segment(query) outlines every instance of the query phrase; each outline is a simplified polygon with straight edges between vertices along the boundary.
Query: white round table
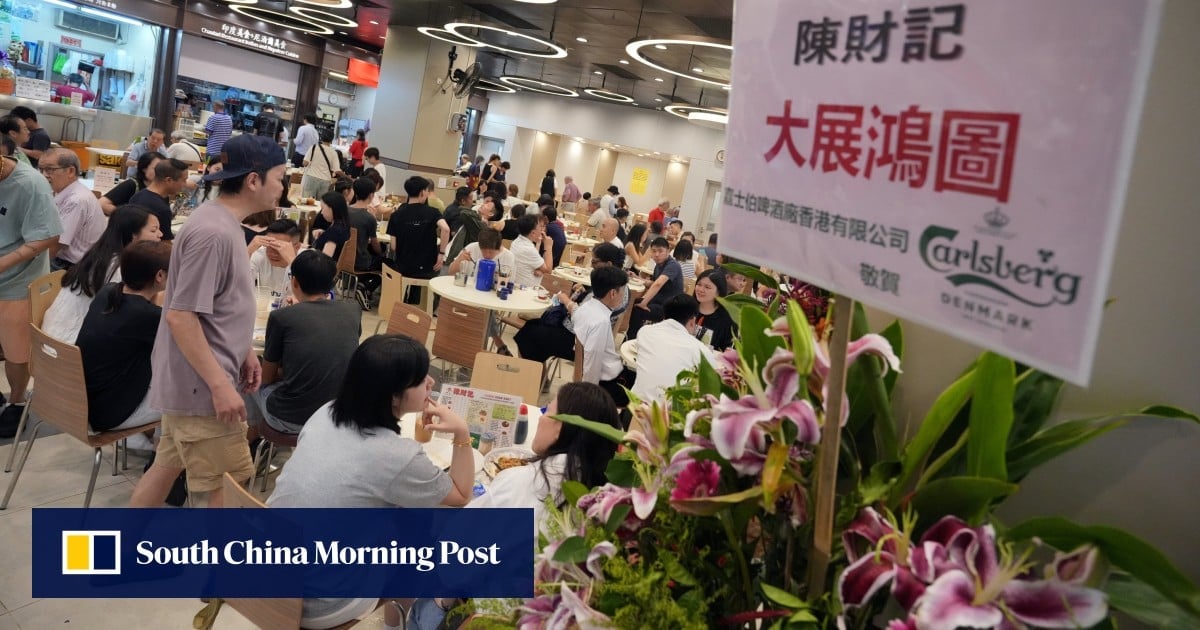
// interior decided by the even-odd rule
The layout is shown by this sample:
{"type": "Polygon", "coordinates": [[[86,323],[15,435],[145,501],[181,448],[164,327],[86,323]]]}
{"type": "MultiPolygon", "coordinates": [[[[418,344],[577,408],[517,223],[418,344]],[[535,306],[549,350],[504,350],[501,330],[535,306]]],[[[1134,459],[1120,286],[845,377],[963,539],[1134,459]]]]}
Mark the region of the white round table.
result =
{"type": "Polygon", "coordinates": [[[583,245],[589,247],[593,247],[599,242],[595,239],[569,234],[566,237],[566,243],[573,245],[583,245]]]}
{"type": "MultiPolygon", "coordinates": [[[[429,441],[421,444],[423,449],[434,464],[443,468],[449,468],[453,447],[450,439],[443,434],[435,434],[429,441]]],[[[528,425],[525,441],[513,446],[530,449],[541,418],[541,409],[529,404],[528,409],[530,413],[526,417],[528,425]]],[[[419,413],[409,413],[402,416],[399,424],[402,437],[415,439],[415,423],[419,413]]],[[[476,480],[482,482],[486,485],[490,483],[490,479],[483,469],[484,455],[472,448],[475,460],[476,480]]]]}
{"type": "Polygon", "coordinates": [[[436,294],[459,303],[492,311],[504,311],[519,314],[539,314],[550,307],[549,299],[543,300],[538,298],[539,293],[537,287],[522,289],[518,288],[505,300],[501,300],[494,291],[480,291],[475,288],[475,277],[468,278],[467,286],[459,286],[455,284],[455,276],[437,276],[429,281],[429,286],[436,294]]]}
{"type": "Polygon", "coordinates": [[[637,339],[624,341],[619,350],[620,355],[623,362],[628,369],[636,370],[637,366],[637,360],[638,348],[637,339]]]}
{"type": "MultiPolygon", "coordinates": [[[[564,265],[557,268],[553,271],[553,276],[584,286],[590,286],[590,271],[585,272],[580,268],[567,265],[564,265]]],[[[630,276],[628,287],[631,291],[641,291],[645,289],[645,283],[639,278],[630,276]]]]}

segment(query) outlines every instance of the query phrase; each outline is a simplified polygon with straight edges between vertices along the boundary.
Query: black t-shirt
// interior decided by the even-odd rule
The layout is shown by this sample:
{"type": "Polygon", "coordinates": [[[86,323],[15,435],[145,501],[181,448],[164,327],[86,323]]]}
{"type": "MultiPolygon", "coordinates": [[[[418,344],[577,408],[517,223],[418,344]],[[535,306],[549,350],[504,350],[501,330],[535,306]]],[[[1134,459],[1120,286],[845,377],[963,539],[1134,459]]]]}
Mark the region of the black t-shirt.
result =
{"type": "MultiPolygon", "coordinates": [[[[23,145],[23,148],[38,151],[47,151],[51,146],[51,138],[44,128],[40,128],[29,131],[29,140],[23,145]]],[[[34,168],[37,168],[39,160],[35,159],[31,156],[27,156],[34,168]]]]}
{"type": "Polygon", "coordinates": [[[651,301],[651,303],[661,305],[674,296],[684,292],[684,283],[681,265],[674,258],[668,258],[664,263],[655,266],[651,281],[652,282],[664,275],[667,279],[665,283],[651,301]]]}
{"type": "Polygon", "coordinates": [[[376,237],[379,222],[366,210],[352,206],[349,210],[349,227],[357,229],[357,245],[355,265],[355,269],[361,271],[371,270],[373,257],[369,245],[369,240],[376,237]]]}
{"type": "Polygon", "coordinates": [[[340,223],[332,225],[325,230],[313,245],[313,249],[322,253],[326,243],[333,242],[336,247],[331,257],[336,261],[339,259],[343,246],[349,239],[350,234],[348,226],[340,223]]]}
{"type": "Polygon", "coordinates": [[[309,242],[316,240],[312,238],[312,232],[319,230],[327,230],[330,226],[330,222],[324,218],[324,216],[321,212],[317,212],[310,228],[309,238],[309,242]]]}
{"type": "Polygon", "coordinates": [[[266,402],[267,411],[276,418],[292,424],[303,424],[319,407],[337,396],[352,354],[358,346],[361,324],[361,309],[352,301],[337,302],[323,300],[314,302],[303,302],[271,312],[266,328],[263,360],[281,365],[283,374],[282,383],[270,395],[266,402]]]}
{"type": "Polygon", "coordinates": [[[105,197],[112,201],[115,206],[119,207],[128,203],[137,191],[141,189],[136,179],[132,178],[127,178],[116,185],[103,195],[105,197]]]}
{"type": "Polygon", "coordinates": [[[389,219],[387,233],[393,237],[393,244],[396,254],[396,268],[403,275],[424,278],[433,277],[439,247],[437,222],[443,218],[437,210],[424,203],[406,203],[399,207],[389,219]]]}
{"type": "Polygon", "coordinates": [[[719,351],[732,347],[734,326],[732,318],[724,308],[718,304],[716,309],[711,315],[700,314],[697,320],[697,325],[713,330],[712,341],[712,347],[719,351]]]}
{"type": "Polygon", "coordinates": [[[105,286],[97,293],[82,324],[76,343],[80,349],[87,388],[89,423],[93,429],[100,431],[112,429],[126,420],[137,408],[147,394],[151,380],[151,355],[162,309],[138,295],[123,295],[119,307],[114,311],[106,314],[110,294],[121,289],[121,285],[113,283],[105,286]]]}
{"type": "Polygon", "coordinates": [[[504,225],[501,231],[502,239],[515,240],[520,235],[516,219],[508,219],[504,221],[504,225]]]}
{"type": "Polygon", "coordinates": [[[173,240],[174,236],[171,227],[173,216],[167,199],[145,187],[134,194],[128,203],[141,206],[147,209],[158,218],[163,241],[173,240]]]}
{"type": "Polygon", "coordinates": [[[555,192],[555,182],[554,178],[547,176],[542,181],[540,188],[540,194],[545,195],[554,196],[555,192]]]}
{"type": "Polygon", "coordinates": [[[452,234],[456,233],[460,226],[461,226],[460,215],[462,208],[457,203],[453,203],[448,205],[443,213],[443,218],[446,220],[452,234]]]}
{"type": "Polygon", "coordinates": [[[559,265],[567,243],[564,227],[556,221],[547,223],[546,228],[546,234],[551,238],[552,244],[552,258],[555,268],[559,265]]]}

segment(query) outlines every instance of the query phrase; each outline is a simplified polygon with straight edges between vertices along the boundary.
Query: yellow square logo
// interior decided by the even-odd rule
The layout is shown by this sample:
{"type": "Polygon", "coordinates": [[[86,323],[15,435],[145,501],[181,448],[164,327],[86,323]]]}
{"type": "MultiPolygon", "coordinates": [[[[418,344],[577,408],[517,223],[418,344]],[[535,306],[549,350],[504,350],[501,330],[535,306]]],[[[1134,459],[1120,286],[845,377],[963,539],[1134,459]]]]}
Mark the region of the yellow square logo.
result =
{"type": "Polygon", "coordinates": [[[120,531],[62,531],[62,575],[103,575],[120,574],[120,531]]]}

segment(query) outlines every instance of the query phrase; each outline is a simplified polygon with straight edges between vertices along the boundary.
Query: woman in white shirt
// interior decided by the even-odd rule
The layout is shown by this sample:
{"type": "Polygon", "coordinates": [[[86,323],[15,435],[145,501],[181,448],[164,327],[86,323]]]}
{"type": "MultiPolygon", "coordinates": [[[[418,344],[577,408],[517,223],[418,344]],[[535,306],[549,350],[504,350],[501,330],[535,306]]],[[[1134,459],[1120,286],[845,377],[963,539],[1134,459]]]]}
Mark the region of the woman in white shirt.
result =
{"type": "Polygon", "coordinates": [[[131,244],[140,241],[161,241],[161,231],[157,217],[141,206],[124,205],[117,208],[109,218],[107,226],[101,237],[83,257],[63,276],[62,289],[46,312],[41,326],[47,334],[65,343],[74,344],[94,296],[108,283],[120,281],[119,259],[122,251],[131,244]]]}
{"type": "Polygon", "coordinates": [[[540,526],[544,518],[544,505],[549,496],[557,506],[565,502],[560,488],[565,480],[578,481],[590,489],[606,483],[605,470],[616,451],[617,445],[593,432],[553,419],[555,415],[573,415],[621,429],[617,407],[610,395],[593,382],[564,383],[540,420],[531,444],[535,456],[527,465],[507,469],[499,473],[483,495],[471,501],[466,507],[533,508],[535,513],[535,525],[540,526]]]}

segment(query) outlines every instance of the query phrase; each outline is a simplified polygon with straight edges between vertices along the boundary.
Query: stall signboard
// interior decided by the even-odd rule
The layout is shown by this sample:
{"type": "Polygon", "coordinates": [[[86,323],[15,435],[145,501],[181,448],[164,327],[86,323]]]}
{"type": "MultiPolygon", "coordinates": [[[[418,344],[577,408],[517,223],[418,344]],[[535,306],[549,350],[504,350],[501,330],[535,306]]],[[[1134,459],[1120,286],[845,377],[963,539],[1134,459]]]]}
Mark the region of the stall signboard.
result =
{"type": "Polygon", "coordinates": [[[183,29],[187,32],[306,65],[319,65],[323,48],[315,45],[319,40],[314,37],[302,36],[290,31],[275,32],[263,27],[261,22],[241,23],[228,19],[217,19],[201,13],[189,11],[185,16],[183,29]]]}
{"type": "Polygon", "coordinates": [[[888,0],[761,0],[735,4],[733,75],[720,233],[722,250],[932,327],[1084,386],[1089,379],[1160,11],[1159,0],[947,1],[916,5],[888,0]]]}
{"type": "Polygon", "coordinates": [[[42,101],[50,101],[51,86],[50,82],[26,77],[16,77],[15,82],[15,90],[14,95],[20,98],[25,98],[42,101]]]}

